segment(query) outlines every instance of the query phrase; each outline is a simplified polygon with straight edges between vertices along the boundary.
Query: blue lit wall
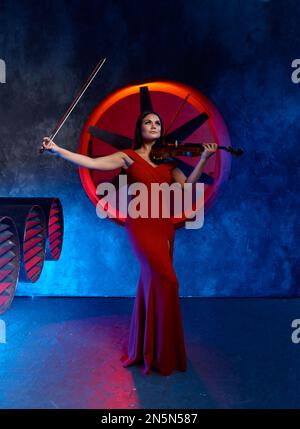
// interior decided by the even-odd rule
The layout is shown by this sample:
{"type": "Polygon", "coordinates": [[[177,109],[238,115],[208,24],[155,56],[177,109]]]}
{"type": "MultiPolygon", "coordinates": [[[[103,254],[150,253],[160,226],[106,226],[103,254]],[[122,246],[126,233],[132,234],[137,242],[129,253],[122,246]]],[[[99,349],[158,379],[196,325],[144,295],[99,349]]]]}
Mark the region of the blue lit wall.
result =
{"type": "Polygon", "coordinates": [[[42,136],[47,135],[71,101],[83,81],[101,57],[106,56],[108,61],[69,119],[56,140],[58,144],[76,151],[82,125],[93,108],[107,94],[133,81],[160,78],[181,81],[198,89],[216,105],[226,121],[233,145],[245,148],[244,158],[233,160],[231,174],[222,194],[206,217],[204,227],[199,230],[179,230],[176,234],[174,263],[183,296],[290,296],[296,294],[299,276],[299,186],[300,86],[291,81],[291,60],[300,57],[300,5],[298,1],[275,0],[265,1],[253,0],[161,1],[157,4],[134,1],[75,1],[47,0],[40,2],[3,0],[0,4],[0,56],[7,64],[7,83],[0,85],[0,196],[56,196],[62,200],[65,218],[65,238],[60,261],[46,263],[39,281],[34,284],[19,284],[17,294],[24,295],[135,296],[139,269],[123,228],[107,220],[101,221],[96,216],[94,207],[82,189],[77,167],[61,159],[37,153],[42,136]]]}

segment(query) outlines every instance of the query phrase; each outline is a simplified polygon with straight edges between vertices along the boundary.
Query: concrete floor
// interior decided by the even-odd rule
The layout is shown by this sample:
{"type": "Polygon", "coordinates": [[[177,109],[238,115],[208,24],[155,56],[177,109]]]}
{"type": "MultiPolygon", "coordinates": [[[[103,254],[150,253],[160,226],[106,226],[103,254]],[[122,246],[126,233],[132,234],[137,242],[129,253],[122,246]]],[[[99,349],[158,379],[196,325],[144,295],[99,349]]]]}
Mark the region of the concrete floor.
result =
{"type": "Polygon", "coordinates": [[[181,300],[181,304],[189,369],[184,373],[175,373],[166,377],[153,373],[147,376],[143,375],[140,367],[134,366],[126,369],[121,366],[120,357],[127,343],[133,299],[121,298],[31,298],[15,297],[11,309],[0,317],[6,324],[6,343],[0,343],[0,408],[97,408],[108,409],[119,408],[132,409],[171,408],[300,408],[300,344],[294,344],[291,340],[291,321],[300,317],[300,299],[282,299],[186,298],[181,300]]]}

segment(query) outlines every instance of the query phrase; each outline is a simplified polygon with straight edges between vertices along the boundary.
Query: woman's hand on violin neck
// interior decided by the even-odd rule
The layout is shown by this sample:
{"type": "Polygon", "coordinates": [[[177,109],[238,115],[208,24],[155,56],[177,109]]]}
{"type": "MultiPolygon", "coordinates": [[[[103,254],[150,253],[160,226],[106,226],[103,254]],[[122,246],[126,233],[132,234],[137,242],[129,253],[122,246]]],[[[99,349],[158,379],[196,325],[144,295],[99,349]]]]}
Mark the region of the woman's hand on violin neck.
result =
{"type": "Polygon", "coordinates": [[[59,149],[59,146],[54,143],[49,137],[44,137],[43,140],[42,146],[49,152],[55,154],[53,153],[57,153],[59,149]]]}
{"type": "Polygon", "coordinates": [[[207,144],[203,144],[204,148],[205,148],[201,155],[201,159],[206,160],[213,156],[217,149],[218,145],[215,143],[205,143],[207,144]]]}

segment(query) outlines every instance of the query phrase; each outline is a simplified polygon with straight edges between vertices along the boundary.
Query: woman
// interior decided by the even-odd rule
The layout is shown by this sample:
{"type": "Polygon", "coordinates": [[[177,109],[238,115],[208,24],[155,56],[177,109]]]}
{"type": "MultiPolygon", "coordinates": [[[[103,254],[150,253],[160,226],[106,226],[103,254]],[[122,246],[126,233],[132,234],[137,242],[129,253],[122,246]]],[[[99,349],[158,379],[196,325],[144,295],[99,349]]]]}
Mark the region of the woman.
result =
{"type": "MultiPolygon", "coordinates": [[[[141,271],[131,320],[129,341],[127,353],[121,358],[124,367],[139,363],[144,363],[144,373],[148,374],[152,368],[164,375],[169,375],[175,370],[186,371],[186,357],[180,309],[177,278],[173,266],[174,226],[171,217],[160,217],[136,217],[126,216],[125,227],[136,256],[139,260],[141,271]]],[[[201,175],[208,158],[213,155],[217,148],[216,144],[206,144],[200,159],[188,178],[183,174],[174,161],[156,165],[150,160],[150,153],[153,146],[160,144],[163,133],[162,121],[158,113],[148,111],[141,114],[136,123],[135,137],[132,149],[126,149],[107,156],[92,158],[69,151],[60,147],[48,138],[44,137],[43,144],[44,148],[77,165],[91,169],[96,169],[106,171],[121,168],[122,173],[127,174],[128,186],[132,183],[140,182],[146,185],[148,191],[148,211],[151,204],[151,183],[167,183],[178,182],[182,187],[186,182],[195,183],[201,175]]]]}

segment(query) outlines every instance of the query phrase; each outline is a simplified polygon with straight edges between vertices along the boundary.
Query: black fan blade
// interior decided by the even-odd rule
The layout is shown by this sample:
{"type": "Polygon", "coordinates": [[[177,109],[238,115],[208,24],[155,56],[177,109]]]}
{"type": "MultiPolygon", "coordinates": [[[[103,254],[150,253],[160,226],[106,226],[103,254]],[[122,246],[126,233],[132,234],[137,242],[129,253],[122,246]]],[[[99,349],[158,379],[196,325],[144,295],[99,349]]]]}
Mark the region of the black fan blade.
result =
{"type": "MultiPolygon", "coordinates": [[[[176,158],[175,160],[178,168],[188,177],[191,173],[192,172],[194,167],[193,167],[180,159],[176,158]]],[[[214,181],[214,178],[211,176],[205,173],[201,173],[203,174],[199,177],[198,182],[202,182],[208,185],[213,185],[214,181]]]]}
{"type": "Polygon", "coordinates": [[[102,140],[117,149],[127,149],[131,147],[132,145],[132,140],[129,138],[125,136],[110,132],[109,132],[98,127],[92,126],[90,126],[88,130],[91,135],[102,140]]]}
{"type": "Polygon", "coordinates": [[[184,140],[188,137],[196,130],[201,126],[207,121],[209,117],[207,113],[206,114],[205,112],[200,114],[191,120],[181,126],[172,132],[166,135],[165,137],[165,141],[184,140]]]}
{"type": "Polygon", "coordinates": [[[149,90],[147,86],[142,86],[144,87],[140,87],[140,112],[142,113],[146,111],[152,111],[153,109],[150,95],[149,90]]]}

